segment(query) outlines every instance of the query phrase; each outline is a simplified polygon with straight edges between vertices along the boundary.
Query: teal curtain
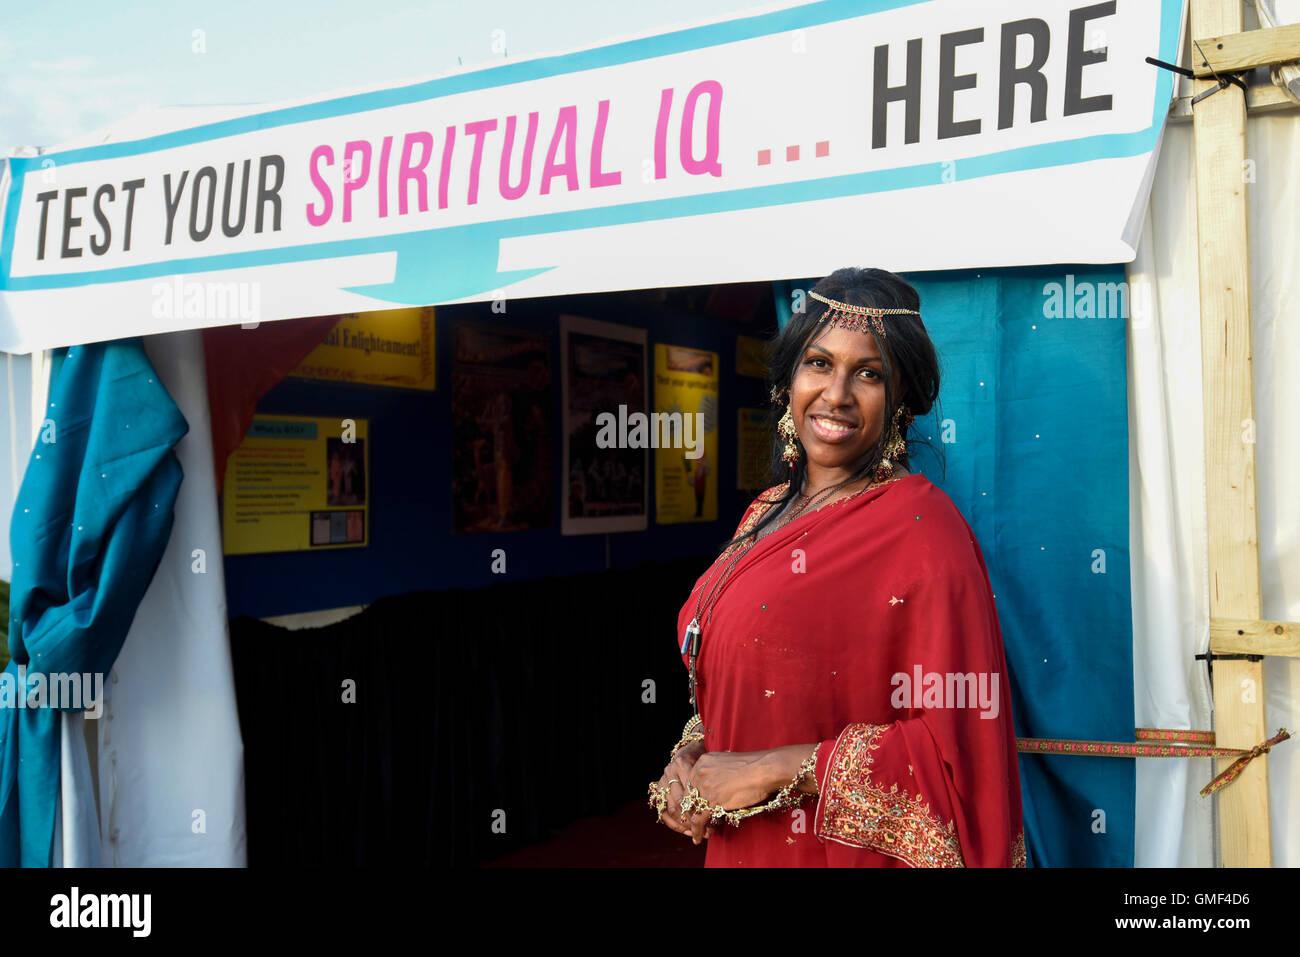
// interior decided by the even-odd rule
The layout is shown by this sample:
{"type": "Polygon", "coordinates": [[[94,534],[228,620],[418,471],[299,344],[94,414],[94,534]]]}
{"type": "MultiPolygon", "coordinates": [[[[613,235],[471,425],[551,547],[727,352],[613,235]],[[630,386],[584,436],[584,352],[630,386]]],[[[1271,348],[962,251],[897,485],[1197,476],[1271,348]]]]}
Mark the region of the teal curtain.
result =
{"type": "Polygon", "coordinates": [[[0,865],[50,866],[59,784],[60,742],[58,713],[51,707],[16,707],[18,695],[28,696],[34,675],[106,675],[113,665],[169,539],[182,471],[173,449],[189,427],[146,357],[142,340],[134,338],[57,350],[52,368],[49,407],[18,494],[11,525],[11,551],[14,562],[8,621],[10,658],[0,690],[0,865]],[[27,670],[20,682],[18,666],[27,670]]]}

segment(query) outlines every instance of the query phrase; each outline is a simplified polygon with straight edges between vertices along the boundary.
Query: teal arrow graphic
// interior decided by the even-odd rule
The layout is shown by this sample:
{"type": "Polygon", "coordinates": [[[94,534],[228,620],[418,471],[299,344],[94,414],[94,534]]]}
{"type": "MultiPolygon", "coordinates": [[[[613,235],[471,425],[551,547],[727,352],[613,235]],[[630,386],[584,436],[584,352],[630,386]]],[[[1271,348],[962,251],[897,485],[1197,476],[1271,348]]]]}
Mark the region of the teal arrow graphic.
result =
{"type": "Polygon", "coordinates": [[[546,272],[556,267],[498,271],[499,245],[506,223],[493,222],[409,233],[390,238],[395,244],[397,259],[392,282],[345,288],[345,290],[388,302],[410,305],[424,305],[446,302],[503,288],[514,282],[546,272]]]}

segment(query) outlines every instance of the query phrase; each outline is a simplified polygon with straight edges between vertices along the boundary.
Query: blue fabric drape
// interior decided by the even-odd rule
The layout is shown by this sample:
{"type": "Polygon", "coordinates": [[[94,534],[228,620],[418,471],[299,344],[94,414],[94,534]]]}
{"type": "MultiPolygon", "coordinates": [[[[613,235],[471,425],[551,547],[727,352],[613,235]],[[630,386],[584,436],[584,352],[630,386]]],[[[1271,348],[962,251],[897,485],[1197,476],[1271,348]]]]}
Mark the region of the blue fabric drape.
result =
{"type": "MultiPolygon", "coordinates": [[[[1008,660],[1017,736],[1131,741],[1135,726],[1129,548],[1128,427],[1124,266],[1077,265],[903,274],[920,294],[923,319],[939,354],[942,375],[939,408],[913,425],[912,462],[951,497],[976,533],[989,570],[1008,660]]],[[[1027,848],[1031,866],[1132,866],[1134,852],[1135,762],[1097,757],[1020,755],[1020,767],[1027,848]]],[[[812,279],[774,287],[774,296],[785,299],[787,320],[791,289],[810,289],[812,279]]]]}
{"type": "Polygon", "coordinates": [[[11,526],[11,549],[14,562],[9,625],[11,658],[2,682],[11,693],[0,708],[0,865],[50,866],[59,781],[60,744],[59,719],[53,707],[16,707],[19,665],[25,666],[28,685],[34,674],[108,674],[169,540],[182,471],[173,449],[189,427],[157,376],[138,338],[67,348],[56,353],[51,378],[49,409],[18,494],[11,526]]]}

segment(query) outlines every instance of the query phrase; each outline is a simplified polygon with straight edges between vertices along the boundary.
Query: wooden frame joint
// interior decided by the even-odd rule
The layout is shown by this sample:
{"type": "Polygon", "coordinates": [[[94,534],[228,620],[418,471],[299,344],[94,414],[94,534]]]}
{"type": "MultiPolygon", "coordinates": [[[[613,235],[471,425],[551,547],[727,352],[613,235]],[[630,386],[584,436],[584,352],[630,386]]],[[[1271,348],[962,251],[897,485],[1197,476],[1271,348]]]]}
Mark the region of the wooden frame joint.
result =
{"type": "Polygon", "coordinates": [[[1216,658],[1234,655],[1300,657],[1300,623],[1242,619],[1218,619],[1212,618],[1210,622],[1210,654],[1216,658]]]}
{"type": "Polygon", "coordinates": [[[1192,70],[1195,78],[1212,79],[1227,73],[1245,72],[1261,66],[1266,67],[1300,60],[1300,23],[1195,39],[1192,44],[1192,70]]]}

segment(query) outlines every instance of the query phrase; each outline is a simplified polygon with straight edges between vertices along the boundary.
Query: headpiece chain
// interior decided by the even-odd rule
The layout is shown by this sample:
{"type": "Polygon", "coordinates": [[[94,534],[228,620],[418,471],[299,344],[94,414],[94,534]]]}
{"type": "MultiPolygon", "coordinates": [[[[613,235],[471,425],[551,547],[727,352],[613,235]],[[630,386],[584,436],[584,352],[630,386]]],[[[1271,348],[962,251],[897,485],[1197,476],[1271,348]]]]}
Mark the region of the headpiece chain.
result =
{"type": "Polygon", "coordinates": [[[866,321],[870,321],[878,334],[882,337],[886,335],[885,328],[881,318],[886,315],[905,314],[920,316],[920,311],[902,308],[879,308],[859,306],[841,302],[827,298],[815,292],[808,292],[809,297],[830,306],[818,322],[828,321],[832,324],[860,331],[866,332],[866,321]]]}

